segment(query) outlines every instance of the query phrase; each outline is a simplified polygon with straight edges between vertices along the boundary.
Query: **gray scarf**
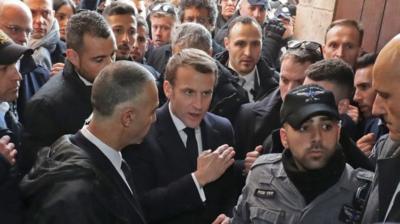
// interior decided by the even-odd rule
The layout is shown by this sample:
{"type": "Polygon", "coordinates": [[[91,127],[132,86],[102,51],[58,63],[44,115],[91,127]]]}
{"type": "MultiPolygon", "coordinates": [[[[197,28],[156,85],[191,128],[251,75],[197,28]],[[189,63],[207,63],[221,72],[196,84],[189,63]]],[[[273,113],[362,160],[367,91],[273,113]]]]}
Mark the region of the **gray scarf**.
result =
{"type": "Polygon", "coordinates": [[[27,46],[35,50],[32,56],[33,57],[36,64],[44,67],[50,71],[52,67],[51,54],[55,50],[57,42],[60,40],[59,27],[57,20],[54,17],[52,25],[49,31],[43,38],[39,39],[30,39],[27,46]]]}

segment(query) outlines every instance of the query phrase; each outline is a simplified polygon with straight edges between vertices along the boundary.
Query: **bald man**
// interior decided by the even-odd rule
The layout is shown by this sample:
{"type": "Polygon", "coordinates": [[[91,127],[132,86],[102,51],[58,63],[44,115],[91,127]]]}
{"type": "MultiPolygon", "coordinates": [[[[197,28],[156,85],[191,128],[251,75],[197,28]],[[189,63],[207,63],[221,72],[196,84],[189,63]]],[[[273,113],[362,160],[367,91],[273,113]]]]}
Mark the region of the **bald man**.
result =
{"type": "Polygon", "coordinates": [[[373,155],[377,160],[375,179],[372,185],[372,189],[363,218],[363,223],[373,223],[377,222],[392,223],[396,223],[400,222],[400,173],[395,171],[400,170],[400,88],[400,63],[400,35],[397,35],[384,47],[378,56],[373,69],[373,80],[372,82],[373,88],[378,92],[373,107],[373,114],[379,116],[383,117],[389,130],[389,134],[381,138],[377,143],[373,152],[373,155]]]}
{"type": "Polygon", "coordinates": [[[32,15],[29,8],[23,3],[19,1],[11,0],[5,0],[0,2],[0,29],[4,31],[14,42],[20,45],[26,45],[28,41],[30,35],[32,31],[32,15]]]}
{"type": "MultiPolygon", "coordinates": [[[[21,1],[9,0],[0,1],[0,29],[5,33],[17,44],[26,46],[31,34],[33,30],[32,24],[33,24],[32,14],[28,6],[21,1]]],[[[22,79],[20,83],[19,94],[17,101],[17,109],[19,120],[22,124],[24,121],[24,116],[23,116],[26,103],[39,89],[42,86],[46,83],[50,75],[50,71],[40,66],[36,65],[31,55],[26,55],[19,61],[19,70],[22,76],[22,79]]]]}

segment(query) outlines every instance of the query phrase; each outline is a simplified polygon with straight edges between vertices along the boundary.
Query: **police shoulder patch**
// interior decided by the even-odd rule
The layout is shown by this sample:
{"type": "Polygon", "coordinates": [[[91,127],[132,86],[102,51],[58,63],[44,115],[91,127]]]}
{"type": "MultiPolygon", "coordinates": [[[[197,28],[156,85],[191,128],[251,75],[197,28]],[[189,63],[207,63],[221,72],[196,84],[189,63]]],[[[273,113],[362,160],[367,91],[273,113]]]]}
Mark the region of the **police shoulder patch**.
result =
{"type": "Polygon", "coordinates": [[[265,164],[271,164],[279,162],[282,158],[282,154],[280,153],[272,153],[270,154],[266,154],[262,155],[256,159],[256,160],[252,166],[252,168],[253,168],[260,165],[265,164]]]}

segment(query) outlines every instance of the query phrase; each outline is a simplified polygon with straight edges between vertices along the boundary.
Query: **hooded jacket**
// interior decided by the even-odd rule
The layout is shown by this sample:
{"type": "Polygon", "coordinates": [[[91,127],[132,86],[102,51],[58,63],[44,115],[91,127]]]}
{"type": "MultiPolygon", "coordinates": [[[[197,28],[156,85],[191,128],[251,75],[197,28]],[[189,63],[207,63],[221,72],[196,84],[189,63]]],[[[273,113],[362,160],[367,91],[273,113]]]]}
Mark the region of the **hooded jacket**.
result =
{"type": "Polygon", "coordinates": [[[20,185],[27,206],[26,223],[78,223],[82,224],[91,223],[145,223],[143,216],[134,212],[128,204],[126,198],[118,186],[115,185],[108,175],[109,171],[105,170],[104,159],[95,156],[92,148],[86,149],[79,146],[82,143],[77,144],[75,139],[83,139],[82,135],[78,133],[76,136],[65,135],[58,139],[52,146],[44,148],[38,152],[38,157],[35,165],[30,172],[25,176],[20,185]]]}

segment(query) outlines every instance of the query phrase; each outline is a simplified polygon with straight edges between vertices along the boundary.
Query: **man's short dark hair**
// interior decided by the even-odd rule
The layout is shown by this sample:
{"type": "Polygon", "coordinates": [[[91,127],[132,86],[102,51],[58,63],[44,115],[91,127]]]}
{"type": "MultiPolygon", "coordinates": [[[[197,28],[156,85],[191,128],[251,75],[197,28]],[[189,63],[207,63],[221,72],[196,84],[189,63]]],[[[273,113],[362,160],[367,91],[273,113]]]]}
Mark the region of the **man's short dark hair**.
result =
{"type": "Polygon", "coordinates": [[[356,65],[356,70],[358,69],[365,68],[371,65],[374,65],[377,57],[377,54],[375,53],[367,53],[357,58],[356,65]]]}
{"type": "Polygon", "coordinates": [[[327,40],[326,41],[327,34],[333,27],[338,26],[343,26],[352,27],[356,29],[358,31],[359,35],[359,40],[358,42],[360,47],[362,45],[364,30],[360,23],[354,20],[348,19],[339,19],[341,20],[337,20],[331,23],[328,27],[325,34],[325,44],[327,40]]]}
{"type": "Polygon", "coordinates": [[[67,47],[77,51],[81,50],[83,46],[83,38],[86,33],[92,36],[106,39],[112,36],[112,32],[104,18],[98,13],[93,11],[83,11],[76,14],[71,17],[67,25],[67,37],[66,39],[67,47]]]}
{"type": "Polygon", "coordinates": [[[180,19],[181,22],[183,22],[184,14],[185,9],[189,8],[194,7],[198,9],[205,8],[208,12],[209,23],[214,27],[215,26],[218,15],[218,10],[217,5],[215,0],[181,0],[180,3],[178,11],[178,15],[180,19]]]}
{"type": "Polygon", "coordinates": [[[94,81],[92,90],[91,101],[94,113],[103,116],[108,116],[112,115],[116,106],[122,103],[130,101],[130,102],[135,103],[138,99],[142,97],[144,88],[147,81],[148,82],[154,80],[154,77],[146,69],[136,62],[122,60],[108,65],[103,69],[94,81]]]}
{"type": "Polygon", "coordinates": [[[129,15],[136,16],[136,12],[134,7],[124,2],[116,1],[113,2],[107,6],[105,8],[102,14],[105,18],[106,18],[113,15],[129,15]]]}
{"type": "Polygon", "coordinates": [[[228,26],[227,33],[229,37],[233,27],[237,24],[239,23],[242,24],[252,24],[257,27],[258,31],[259,29],[260,34],[262,34],[262,32],[261,28],[259,24],[254,18],[247,16],[239,16],[235,18],[228,24],[228,26]]]}
{"type": "Polygon", "coordinates": [[[149,28],[148,24],[144,18],[140,16],[137,16],[137,25],[138,29],[140,27],[144,27],[146,34],[147,36],[149,33],[149,28]]]}
{"type": "Polygon", "coordinates": [[[176,78],[176,74],[179,67],[189,66],[200,73],[204,74],[209,73],[213,73],[215,76],[215,86],[218,78],[218,68],[216,64],[214,59],[202,50],[192,48],[188,48],[181,51],[173,55],[169,60],[166,67],[165,74],[165,79],[173,86],[176,78]]]}
{"type": "Polygon", "coordinates": [[[308,78],[315,81],[327,81],[335,84],[335,85],[339,86],[343,93],[341,96],[344,96],[340,99],[335,99],[338,101],[345,98],[352,99],[353,91],[354,74],[352,68],[347,63],[340,59],[324,59],[309,66],[305,73],[308,78]]]}
{"type": "Polygon", "coordinates": [[[282,55],[280,59],[281,63],[282,61],[288,58],[291,58],[294,62],[302,64],[309,62],[312,64],[316,62],[321,60],[321,59],[320,55],[318,55],[306,49],[296,49],[294,50],[288,50],[284,53],[282,55]]]}

